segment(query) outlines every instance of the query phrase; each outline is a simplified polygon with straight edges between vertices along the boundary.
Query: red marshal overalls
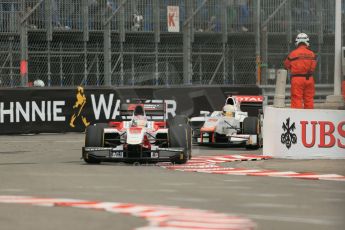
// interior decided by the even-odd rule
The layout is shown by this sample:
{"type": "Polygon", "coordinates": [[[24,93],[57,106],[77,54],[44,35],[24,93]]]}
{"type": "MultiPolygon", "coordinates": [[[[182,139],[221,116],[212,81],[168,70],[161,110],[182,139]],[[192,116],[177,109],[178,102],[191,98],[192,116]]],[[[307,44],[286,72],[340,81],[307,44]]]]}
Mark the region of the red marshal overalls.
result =
{"type": "Polygon", "coordinates": [[[317,57],[306,45],[302,44],[292,51],[284,61],[284,65],[286,69],[290,70],[291,76],[291,108],[303,108],[303,101],[304,103],[304,109],[313,109],[314,107],[315,84],[313,76],[317,63],[317,57]]]}

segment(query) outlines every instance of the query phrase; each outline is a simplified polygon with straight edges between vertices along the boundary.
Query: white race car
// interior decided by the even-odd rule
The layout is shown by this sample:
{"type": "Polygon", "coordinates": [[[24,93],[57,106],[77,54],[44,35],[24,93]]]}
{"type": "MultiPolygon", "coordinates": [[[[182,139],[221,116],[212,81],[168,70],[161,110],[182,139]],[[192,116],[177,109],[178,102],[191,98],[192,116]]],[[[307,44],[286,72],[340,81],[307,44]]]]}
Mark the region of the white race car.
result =
{"type": "Polygon", "coordinates": [[[105,161],[142,162],[160,162],[167,161],[180,164],[185,163],[191,158],[191,130],[186,117],[178,116],[167,121],[164,119],[166,105],[163,103],[153,103],[135,102],[137,103],[121,104],[120,114],[124,121],[111,121],[106,124],[95,124],[86,128],[85,146],[82,150],[82,157],[84,161],[90,164],[96,164],[105,161]],[[161,117],[161,120],[149,120],[153,117],[161,117]]]}
{"type": "Polygon", "coordinates": [[[262,146],[262,139],[261,128],[263,115],[261,113],[264,97],[262,96],[240,96],[231,96],[226,99],[225,104],[222,111],[215,111],[211,113],[207,111],[203,111],[199,112],[202,116],[190,118],[190,123],[193,130],[193,144],[206,145],[243,144],[247,148],[256,149],[262,146]],[[248,116],[248,112],[242,111],[241,108],[245,106],[254,108],[258,114],[257,116],[248,116]]]}

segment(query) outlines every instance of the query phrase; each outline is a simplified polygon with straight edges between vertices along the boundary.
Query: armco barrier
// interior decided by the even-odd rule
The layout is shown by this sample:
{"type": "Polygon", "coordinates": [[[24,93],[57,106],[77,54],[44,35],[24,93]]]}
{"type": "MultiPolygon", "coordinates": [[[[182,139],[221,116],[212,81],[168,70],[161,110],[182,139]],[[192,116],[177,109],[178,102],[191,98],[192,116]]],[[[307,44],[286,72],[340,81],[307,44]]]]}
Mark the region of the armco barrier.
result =
{"type": "MultiPolygon", "coordinates": [[[[129,99],[138,98],[150,100],[166,100],[167,107],[166,114],[169,117],[178,114],[183,114],[187,116],[197,116],[201,110],[220,110],[224,104],[226,96],[232,94],[237,95],[241,94],[250,95],[261,95],[261,89],[255,86],[235,87],[227,87],[214,86],[210,87],[193,87],[159,88],[132,88],[97,87],[54,88],[32,88],[0,89],[0,134],[38,133],[45,132],[55,133],[56,132],[79,132],[84,131],[86,126],[90,124],[103,122],[119,119],[119,104],[129,99]]],[[[251,114],[255,111],[247,111],[251,114]]]]}
{"type": "Polygon", "coordinates": [[[316,109],[312,110],[283,108],[266,107],[264,112],[263,135],[264,140],[263,149],[264,155],[272,156],[276,158],[307,159],[345,159],[345,110],[326,110],[316,109]]]}

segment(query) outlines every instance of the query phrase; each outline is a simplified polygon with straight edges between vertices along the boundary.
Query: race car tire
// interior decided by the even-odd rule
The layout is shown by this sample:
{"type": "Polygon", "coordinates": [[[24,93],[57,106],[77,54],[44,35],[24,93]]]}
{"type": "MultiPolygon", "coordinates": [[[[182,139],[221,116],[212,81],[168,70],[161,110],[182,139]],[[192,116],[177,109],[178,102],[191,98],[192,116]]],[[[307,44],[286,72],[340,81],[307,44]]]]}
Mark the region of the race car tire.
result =
{"type": "Polygon", "coordinates": [[[187,116],[183,115],[176,115],[176,116],[167,120],[168,127],[171,126],[179,124],[189,124],[189,120],[187,116]]]}
{"type": "Polygon", "coordinates": [[[191,126],[192,130],[192,144],[193,144],[197,145],[198,143],[198,138],[200,138],[200,134],[201,132],[200,130],[203,126],[205,122],[203,121],[190,121],[189,124],[191,126]]]}
{"type": "Polygon", "coordinates": [[[177,116],[173,119],[170,119],[168,124],[169,126],[169,143],[170,147],[175,147],[182,148],[184,149],[183,154],[183,159],[180,159],[180,157],[176,158],[172,160],[173,163],[182,164],[186,163],[192,156],[191,150],[192,146],[192,132],[191,128],[188,123],[188,119],[184,116],[177,116]]]}
{"type": "Polygon", "coordinates": [[[192,144],[193,144],[197,145],[198,143],[198,138],[200,138],[200,136],[201,132],[199,128],[195,129],[192,129],[192,144]]]}
{"type": "MultiPolygon", "coordinates": [[[[104,145],[103,139],[104,135],[104,130],[103,132],[104,127],[104,124],[95,124],[97,125],[93,125],[86,128],[85,141],[85,147],[103,147],[104,145]]],[[[89,157],[87,158],[83,156],[84,161],[89,164],[99,164],[100,162],[99,160],[89,157]]]]}
{"type": "Polygon", "coordinates": [[[175,126],[171,126],[169,132],[169,139],[170,147],[184,148],[183,149],[183,157],[181,160],[180,156],[175,157],[177,158],[172,159],[172,163],[183,164],[187,162],[190,157],[191,153],[189,145],[192,143],[189,144],[188,135],[189,131],[187,125],[179,124],[181,125],[175,126]]]}
{"type": "Polygon", "coordinates": [[[224,134],[220,134],[215,132],[214,135],[215,143],[221,143],[225,144],[229,143],[229,138],[224,134]]]}
{"type": "Polygon", "coordinates": [[[246,117],[243,122],[243,134],[249,134],[253,135],[254,134],[258,134],[259,132],[258,128],[259,122],[259,120],[255,117],[246,117]]]}
{"type": "Polygon", "coordinates": [[[109,126],[109,124],[107,123],[96,123],[95,126],[103,128],[108,128],[109,126]]]}
{"type": "Polygon", "coordinates": [[[188,159],[190,160],[192,157],[192,129],[189,125],[188,123],[187,126],[187,136],[188,140],[187,138],[188,143],[187,141],[188,145],[188,159]]]}
{"type": "MultiPolygon", "coordinates": [[[[257,138],[259,138],[260,130],[259,125],[259,121],[257,117],[246,117],[243,122],[243,133],[246,134],[253,135],[257,135],[257,138]]],[[[259,139],[257,145],[246,145],[246,149],[256,149],[260,148],[260,142],[259,139]]]]}

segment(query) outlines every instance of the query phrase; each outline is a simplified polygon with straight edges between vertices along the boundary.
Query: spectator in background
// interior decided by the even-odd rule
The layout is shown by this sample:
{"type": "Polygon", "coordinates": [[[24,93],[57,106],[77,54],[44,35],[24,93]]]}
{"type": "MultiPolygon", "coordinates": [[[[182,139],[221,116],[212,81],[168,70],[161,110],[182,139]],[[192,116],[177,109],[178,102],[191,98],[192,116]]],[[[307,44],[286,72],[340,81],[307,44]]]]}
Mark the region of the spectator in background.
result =
{"type": "Polygon", "coordinates": [[[152,4],[151,0],[143,0],[139,1],[134,1],[132,7],[131,6],[132,12],[133,12],[131,20],[131,30],[134,31],[141,31],[146,30],[145,26],[149,26],[147,25],[152,22],[151,19],[153,17],[151,8],[152,4]]]}
{"type": "MultiPolygon", "coordinates": [[[[215,23],[211,21],[211,17],[209,22],[208,17],[207,1],[204,5],[202,5],[204,1],[205,0],[197,0],[196,4],[196,8],[197,10],[200,6],[201,8],[200,10],[196,15],[194,23],[196,26],[196,31],[201,32],[202,32],[205,30],[209,30],[210,24],[211,23],[215,23]]],[[[212,20],[215,21],[215,18],[212,20]]]]}
{"type": "Polygon", "coordinates": [[[82,20],[81,5],[81,1],[86,1],[84,0],[71,0],[73,4],[73,10],[71,14],[72,24],[71,28],[78,29],[76,30],[81,30],[82,28],[82,20]]]}
{"type": "Polygon", "coordinates": [[[117,7],[116,0],[107,0],[106,3],[106,11],[109,13],[111,13],[115,11],[117,7]]]}
{"type": "Polygon", "coordinates": [[[144,19],[142,15],[137,12],[133,14],[132,29],[134,31],[138,31],[142,30],[142,26],[143,20],[144,19]]]}
{"type": "MultiPolygon", "coordinates": [[[[112,14],[117,8],[118,7],[117,4],[116,0],[107,0],[106,3],[106,10],[107,14],[109,17],[113,15],[112,14]]],[[[112,23],[111,28],[112,29],[116,29],[116,24],[114,23],[112,23]]],[[[117,16],[113,16],[113,22],[115,22],[114,21],[116,17],[117,16]]]]}
{"type": "Polygon", "coordinates": [[[236,30],[236,23],[237,13],[235,5],[234,0],[228,0],[227,3],[227,20],[229,32],[230,31],[236,30]]]}
{"type": "Polygon", "coordinates": [[[216,19],[217,20],[216,16],[211,16],[211,17],[208,22],[207,29],[204,31],[212,32],[216,31],[217,23],[216,19]]]}
{"type": "Polygon", "coordinates": [[[221,8],[222,4],[215,4],[217,5],[212,5],[208,11],[210,16],[208,23],[208,27],[206,30],[206,31],[219,32],[221,31],[221,8]]]}
{"type": "Polygon", "coordinates": [[[62,28],[61,27],[60,19],[59,8],[60,3],[59,0],[53,0],[52,3],[52,9],[53,13],[52,16],[52,20],[53,28],[58,29],[62,28]]]}
{"type": "Polygon", "coordinates": [[[246,26],[248,22],[249,15],[249,11],[248,2],[247,0],[238,0],[238,4],[239,10],[238,14],[239,16],[239,26],[241,31],[246,32],[248,31],[248,28],[246,26]]]}
{"type": "Polygon", "coordinates": [[[68,25],[65,24],[68,22],[71,24],[72,19],[68,19],[70,18],[66,15],[70,16],[69,13],[70,11],[66,9],[70,9],[70,4],[67,3],[70,1],[66,0],[53,0],[52,3],[53,13],[52,18],[52,22],[55,29],[66,29],[68,30],[72,28],[68,25]]]}
{"type": "Polygon", "coordinates": [[[60,9],[60,13],[62,13],[63,25],[61,26],[65,29],[81,29],[81,22],[80,18],[81,16],[80,12],[79,14],[77,13],[81,11],[80,10],[81,0],[58,0],[61,1],[60,9]]]}
{"type": "MultiPolygon", "coordinates": [[[[103,23],[104,17],[110,17],[115,10],[117,9],[117,5],[116,0],[89,0],[89,10],[90,14],[89,18],[90,18],[89,24],[90,22],[89,28],[92,30],[102,30],[103,28],[103,23]]],[[[112,28],[116,27],[115,24],[112,28]]]]}
{"type": "MultiPolygon", "coordinates": [[[[29,30],[30,29],[37,29],[37,25],[35,23],[35,19],[34,14],[32,14],[28,17],[27,22],[29,30]]],[[[32,2],[29,2],[27,5],[27,6],[25,14],[27,14],[31,12],[32,12],[33,8],[34,5],[36,5],[32,2]]]]}

